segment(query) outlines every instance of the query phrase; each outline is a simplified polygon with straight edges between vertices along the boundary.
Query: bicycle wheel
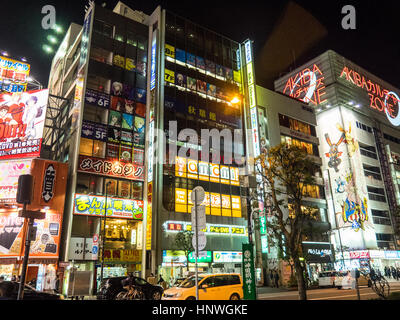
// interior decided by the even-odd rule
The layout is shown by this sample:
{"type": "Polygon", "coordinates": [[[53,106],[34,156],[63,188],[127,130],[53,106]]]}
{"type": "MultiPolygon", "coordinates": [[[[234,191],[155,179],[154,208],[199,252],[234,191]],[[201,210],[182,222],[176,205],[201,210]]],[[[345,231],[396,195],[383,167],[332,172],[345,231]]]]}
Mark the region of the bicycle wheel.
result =
{"type": "Polygon", "coordinates": [[[127,298],[127,296],[128,292],[124,291],[120,291],[122,292],[119,292],[115,298],[115,300],[126,300],[127,298]]]}

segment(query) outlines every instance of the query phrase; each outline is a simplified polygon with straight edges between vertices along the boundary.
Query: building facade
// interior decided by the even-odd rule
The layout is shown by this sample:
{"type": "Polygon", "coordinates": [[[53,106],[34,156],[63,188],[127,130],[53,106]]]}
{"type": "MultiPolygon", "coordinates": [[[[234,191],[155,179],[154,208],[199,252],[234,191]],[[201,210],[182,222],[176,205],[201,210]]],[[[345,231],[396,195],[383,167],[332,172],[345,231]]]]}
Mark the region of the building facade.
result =
{"type": "Polygon", "coordinates": [[[317,113],[317,135],[319,139],[319,152],[322,158],[322,167],[329,210],[328,218],[333,230],[331,241],[335,247],[337,267],[347,269],[358,267],[375,267],[382,271],[385,266],[399,266],[399,223],[397,209],[400,199],[398,179],[399,125],[399,90],[333,51],[329,50],[295,70],[275,81],[275,90],[308,104],[317,113]]]}
{"type": "Polygon", "coordinates": [[[136,11],[119,2],[112,12],[93,3],[86,12],[83,27],[72,24],[53,61],[49,84],[50,93],[64,97],[71,102],[71,107],[60,112],[62,126],[68,128],[53,151],[57,156],[70,164],[63,233],[65,245],[61,253],[67,272],[90,271],[93,277],[93,288],[98,287],[102,268],[104,277],[125,275],[130,272],[136,272],[143,277],[159,271],[166,280],[180,276],[188,269],[192,270],[192,256],[187,260],[175,243],[175,237],[178,231],[191,231],[191,190],[199,184],[206,192],[207,243],[200,270],[215,271],[223,270],[240,272],[242,243],[247,241],[246,170],[245,160],[249,153],[249,136],[245,130],[251,125],[248,115],[248,77],[241,62],[247,54],[250,59],[251,42],[247,40],[247,45],[238,43],[157,7],[151,15],[136,11]],[[205,139],[200,130],[206,130],[210,133],[205,139]]]}
{"type": "MultiPolygon", "coordinates": [[[[312,221],[305,232],[304,240],[308,248],[330,247],[329,231],[331,227],[328,218],[328,206],[325,197],[324,182],[322,174],[322,158],[319,152],[319,139],[317,133],[317,121],[315,111],[306,104],[277,92],[257,86],[257,103],[261,145],[264,148],[274,147],[282,143],[298,146],[304,149],[311,160],[321,167],[316,173],[316,184],[307,186],[303,200],[304,206],[312,208],[317,211],[316,215],[317,219],[312,221]]],[[[265,228],[261,223],[260,228],[261,247],[263,258],[263,268],[268,272],[275,269],[280,270],[282,283],[286,283],[290,277],[290,268],[280,257],[278,246],[268,245],[267,233],[269,223],[272,216],[267,209],[265,220],[265,228]]],[[[309,255],[306,259],[309,275],[313,277],[317,276],[318,272],[333,267],[334,258],[330,256],[319,259],[312,259],[308,263],[309,255]]],[[[286,215],[289,216],[289,210],[282,207],[286,215]]]]}

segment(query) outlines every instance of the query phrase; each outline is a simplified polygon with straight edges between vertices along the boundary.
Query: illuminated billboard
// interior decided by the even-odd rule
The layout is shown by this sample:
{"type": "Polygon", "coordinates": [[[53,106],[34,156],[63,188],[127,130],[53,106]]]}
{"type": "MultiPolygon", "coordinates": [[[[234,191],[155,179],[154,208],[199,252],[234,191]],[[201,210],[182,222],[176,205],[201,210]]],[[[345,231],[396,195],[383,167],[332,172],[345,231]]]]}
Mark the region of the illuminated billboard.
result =
{"type": "Polygon", "coordinates": [[[26,91],[27,81],[30,71],[30,65],[24,62],[15,60],[2,56],[0,56],[0,91],[15,92],[21,92],[26,91]]]}
{"type": "Polygon", "coordinates": [[[283,93],[291,97],[310,104],[318,105],[327,100],[321,97],[326,93],[325,91],[324,76],[320,68],[315,64],[312,67],[303,69],[297,73],[293,76],[287,79],[286,84],[283,90],[283,93]]]}
{"type": "Polygon", "coordinates": [[[41,146],[48,99],[48,89],[43,90],[37,90],[20,93],[8,93],[0,94],[0,160],[15,158],[28,158],[39,157],[41,146]]]}
{"type": "Polygon", "coordinates": [[[386,89],[381,85],[377,83],[372,81],[354,70],[346,66],[345,65],[341,72],[340,77],[345,79],[349,82],[358,87],[363,89],[367,92],[369,100],[369,107],[380,112],[384,113],[389,121],[393,126],[400,126],[400,98],[398,94],[393,91],[386,89]]]}
{"type": "Polygon", "coordinates": [[[0,204],[4,203],[11,204],[16,203],[16,197],[18,185],[18,179],[20,175],[27,174],[31,174],[31,164],[32,160],[24,160],[20,161],[0,161],[0,204]]]}

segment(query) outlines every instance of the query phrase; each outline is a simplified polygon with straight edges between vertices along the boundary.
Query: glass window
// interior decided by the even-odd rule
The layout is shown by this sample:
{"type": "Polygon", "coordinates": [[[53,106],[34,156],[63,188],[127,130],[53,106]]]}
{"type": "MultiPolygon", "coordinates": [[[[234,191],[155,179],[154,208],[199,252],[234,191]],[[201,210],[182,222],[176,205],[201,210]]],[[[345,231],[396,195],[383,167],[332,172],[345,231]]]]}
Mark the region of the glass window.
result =
{"type": "Polygon", "coordinates": [[[81,138],[80,145],[80,149],[79,153],[83,155],[92,156],[93,152],[93,140],[85,138],[81,138]]]}
{"type": "Polygon", "coordinates": [[[105,157],[106,143],[98,140],[93,140],[93,156],[96,157],[103,158],[105,157]]]}
{"type": "Polygon", "coordinates": [[[105,184],[107,191],[106,189],[107,196],[116,196],[117,194],[117,190],[118,180],[114,179],[105,179],[105,184]]]}

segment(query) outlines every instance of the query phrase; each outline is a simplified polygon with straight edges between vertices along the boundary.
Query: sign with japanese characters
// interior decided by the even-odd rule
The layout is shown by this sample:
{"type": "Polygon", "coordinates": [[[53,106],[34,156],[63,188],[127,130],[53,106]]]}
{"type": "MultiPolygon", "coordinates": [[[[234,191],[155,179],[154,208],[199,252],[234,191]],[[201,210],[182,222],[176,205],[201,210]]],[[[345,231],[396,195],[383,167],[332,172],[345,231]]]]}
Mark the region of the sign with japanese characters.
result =
{"type": "Polygon", "coordinates": [[[85,99],[85,103],[87,103],[98,106],[102,107],[107,108],[110,106],[110,97],[108,94],[87,88],[86,90],[85,99]]]}
{"type": "Polygon", "coordinates": [[[243,286],[244,300],[255,300],[256,298],[255,272],[254,267],[254,263],[253,244],[248,244],[242,243],[242,257],[243,279],[243,286]]]}
{"type": "Polygon", "coordinates": [[[105,142],[107,141],[107,126],[100,124],[88,121],[83,120],[82,125],[81,136],[85,138],[97,140],[105,142]]]}
{"type": "Polygon", "coordinates": [[[78,171],[83,172],[87,172],[102,175],[125,178],[127,179],[143,181],[144,179],[144,167],[127,163],[115,161],[112,161],[104,159],[81,155],[79,158],[79,162],[78,171]]]}
{"type": "Polygon", "coordinates": [[[26,90],[27,81],[30,71],[30,65],[24,62],[11,59],[7,57],[0,56],[0,86],[2,91],[13,92],[21,92],[26,90]],[[9,81],[7,84],[5,80],[9,81]]]}
{"type": "MultiPolygon", "coordinates": [[[[118,218],[134,219],[141,220],[143,219],[143,209],[144,205],[142,200],[135,200],[111,197],[107,197],[107,217],[118,218]]],[[[98,196],[82,194],[75,194],[74,205],[74,214],[81,215],[96,216],[103,217],[105,212],[105,196],[98,196]]]]}
{"type": "Polygon", "coordinates": [[[40,151],[43,133],[48,97],[48,89],[23,92],[24,93],[0,94],[0,159],[21,158],[31,158],[40,156],[40,151]]]}

